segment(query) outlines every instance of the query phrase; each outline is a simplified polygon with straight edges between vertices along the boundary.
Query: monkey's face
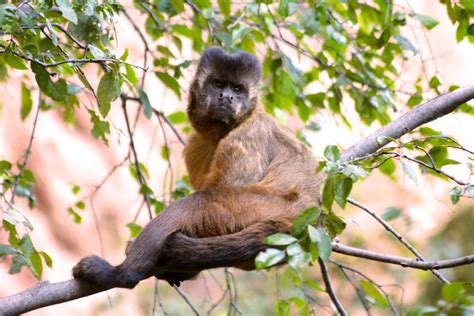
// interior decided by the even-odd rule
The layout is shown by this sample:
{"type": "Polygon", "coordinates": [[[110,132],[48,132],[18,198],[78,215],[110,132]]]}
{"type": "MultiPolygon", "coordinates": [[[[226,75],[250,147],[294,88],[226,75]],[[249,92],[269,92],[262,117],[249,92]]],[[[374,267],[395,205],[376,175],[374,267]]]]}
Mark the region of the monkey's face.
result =
{"type": "Polygon", "coordinates": [[[207,116],[213,120],[221,121],[228,124],[246,114],[250,109],[248,97],[249,97],[249,91],[248,84],[244,81],[236,81],[211,75],[205,82],[201,93],[199,102],[202,109],[205,109],[207,116]]]}
{"type": "Polygon", "coordinates": [[[258,97],[258,88],[261,71],[261,67],[258,59],[254,56],[245,52],[239,52],[232,55],[227,53],[223,48],[213,47],[208,49],[203,53],[197,70],[195,79],[191,87],[190,102],[188,109],[189,116],[194,126],[203,128],[216,127],[211,124],[222,123],[230,127],[239,122],[256,108],[258,97]]]}

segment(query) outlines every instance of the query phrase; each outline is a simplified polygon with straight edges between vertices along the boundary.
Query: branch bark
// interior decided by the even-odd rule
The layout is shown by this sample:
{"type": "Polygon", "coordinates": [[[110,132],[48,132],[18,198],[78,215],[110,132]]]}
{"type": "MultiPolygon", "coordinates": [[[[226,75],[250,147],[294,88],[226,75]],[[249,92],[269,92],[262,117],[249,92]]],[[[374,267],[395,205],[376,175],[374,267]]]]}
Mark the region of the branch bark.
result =
{"type": "MultiPolygon", "coordinates": [[[[176,234],[171,237],[163,251],[164,255],[160,260],[160,266],[167,267],[180,267],[184,270],[198,271],[210,268],[232,265],[239,261],[245,262],[244,258],[253,258],[257,253],[265,248],[261,241],[265,236],[255,235],[255,228],[251,226],[236,234],[198,239],[188,237],[181,234],[176,234]],[[244,238],[246,242],[236,249],[228,249],[225,242],[226,238],[244,238]],[[227,261],[222,261],[222,250],[230,255],[227,261]],[[198,251],[204,249],[212,249],[211,253],[198,251]],[[247,252],[243,249],[253,249],[252,253],[247,252]]],[[[437,97],[411,110],[396,120],[363,139],[343,152],[342,159],[354,159],[370,154],[387,144],[389,140],[380,138],[383,136],[395,139],[424,124],[454,111],[458,106],[474,97],[474,84],[437,97]]],[[[11,296],[0,299],[0,310],[3,315],[15,315],[42,307],[69,301],[109,289],[75,280],[70,280],[58,283],[42,282],[29,289],[11,296]]],[[[474,263],[474,255],[455,259],[440,261],[427,261],[421,262],[415,259],[394,256],[350,247],[337,244],[333,244],[333,251],[342,254],[424,270],[441,269],[474,263]]]]}
{"type": "Polygon", "coordinates": [[[364,138],[344,151],[341,156],[341,159],[346,160],[359,158],[373,153],[390,142],[390,139],[397,139],[416,128],[452,112],[460,105],[474,98],[474,85],[470,85],[442,95],[430,100],[425,103],[414,108],[397,119],[381,128],[372,134],[364,138]]]}
{"type": "Polygon", "coordinates": [[[474,255],[471,255],[452,259],[436,261],[421,261],[415,257],[415,259],[391,255],[347,246],[342,245],[337,243],[333,243],[332,251],[342,254],[354,257],[357,257],[375,261],[398,265],[411,268],[425,270],[435,270],[451,268],[474,263],[474,255]]]}

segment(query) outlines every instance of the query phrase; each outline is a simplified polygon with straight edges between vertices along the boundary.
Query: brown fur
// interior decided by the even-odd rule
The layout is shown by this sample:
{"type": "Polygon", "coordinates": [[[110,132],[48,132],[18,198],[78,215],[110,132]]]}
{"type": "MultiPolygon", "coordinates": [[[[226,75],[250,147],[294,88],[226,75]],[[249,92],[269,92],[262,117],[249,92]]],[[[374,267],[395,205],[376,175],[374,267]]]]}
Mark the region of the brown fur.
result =
{"type": "Polygon", "coordinates": [[[195,131],[191,136],[184,152],[185,159],[191,183],[197,192],[173,203],[147,225],[130,248],[129,254],[123,263],[114,267],[98,257],[87,257],[77,264],[73,271],[74,276],[98,283],[122,287],[132,287],[140,280],[153,275],[167,280],[172,284],[178,284],[182,280],[188,279],[203,269],[221,266],[234,266],[247,269],[254,268],[253,257],[265,246],[260,242],[265,236],[280,231],[289,231],[293,220],[300,212],[318,203],[320,176],[315,173],[316,166],[308,149],[260,108],[255,92],[260,72],[259,64],[253,56],[243,53],[228,55],[218,48],[212,48],[204,53],[191,89],[188,113],[195,131]],[[236,70],[232,77],[225,73],[219,76],[247,82],[249,93],[245,102],[246,111],[234,117],[220,121],[212,120],[206,107],[202,105],[207,77],[219,71],[219,69],[236,70]],[[179,265],[167,266],[166,248],[178,246],[177,241],[194,246],[195,252],[174,260],[179,265]]]}

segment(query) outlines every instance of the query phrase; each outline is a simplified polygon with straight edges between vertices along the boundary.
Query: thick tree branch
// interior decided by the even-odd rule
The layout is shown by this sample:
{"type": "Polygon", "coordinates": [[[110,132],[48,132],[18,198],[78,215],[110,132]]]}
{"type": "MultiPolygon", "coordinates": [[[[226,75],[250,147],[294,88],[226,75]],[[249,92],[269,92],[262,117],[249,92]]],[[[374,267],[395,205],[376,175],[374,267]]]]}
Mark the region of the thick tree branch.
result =
{"type": "Polygon", "coordinates": [[[5,316],[12,315],[16,315],[37,309],[43,307],[65,302],[79,298],[88,296],[108,289],[95,284],[91,284],[73,279],[71,280],[55,283],[50,283],[47,281],[41,282],[26,290],[8,297],[0,298],[0,315],[5,316]]]}
{"type": "Polygon", "coordinates": [[[416,128],[454,111],[460,105],[474,98],[474,85],[470,85],[459,89],[452,92],[441,95],[425,103],[414,108],[397,119],[381,128],[372,134],[364,138],[357,143],[345,150],[341,155],[341,159],[346,160],[362,157],[373,153],[390,142],[390,139],[397,139],[416,128]]]}
{"type": "MultiPolygon", "coordinates": [[[[265,248],[261,241],[272,232],[264,231],[265,236],[256,234],[256,230],[252,226],[236,234],[204,238],[190,238],[180,234],[172,235],[166,247],[163,251],[164,254],[159,263],[160,267],[167,268],[178,267],[188,271],[195,271],[222,266],[234,266],[236,262],[244,262],[251,258],[255,257],[257,253],[265,248]],[[237,249],[229,249],[225,241],[229,238],[239,238],[242,242],[237,249]],[[227,257],[221,255],[224,250],[227,257]],[[209,251],[198,251],[205,248],[209,251]],[[245,251],[252,248],[251,252],[245,251]]],[[[342,159],[352,159],[371,154],[389,142],[387,139],[383,140],[382,136],[396,139],[415,128],[449,113],[455,110],[458,106],[474,97],[474,85],[458,89],[451,93],[442,95],[419,106],[347,149],[342,155],[342,159]]],[[[72,300],[106,290],[105,288],[72,280],[59,283],[50,283],[44,282],[20,293],[0,299],[0,311],[5,315],[13,315],[33,310],[42,307],[72,300]]],[[[439,261],[423,261],[373,252],[345,246],[338,244],[333,244],[333,251],[342,254],[419,269],[428,270],[449,268],[474,263],[474,255],[455,259],[439,261]]]]}

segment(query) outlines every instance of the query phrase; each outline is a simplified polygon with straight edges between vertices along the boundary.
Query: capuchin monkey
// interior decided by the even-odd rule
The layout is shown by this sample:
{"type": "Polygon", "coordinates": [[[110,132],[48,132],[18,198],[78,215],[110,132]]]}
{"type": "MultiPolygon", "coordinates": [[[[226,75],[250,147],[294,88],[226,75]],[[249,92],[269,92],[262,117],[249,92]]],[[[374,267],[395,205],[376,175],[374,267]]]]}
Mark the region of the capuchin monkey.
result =
{"type": "Polygon", "coordinates": [[[184,150],[185,160],[191,184],[197,191],[171,204],[156,217],[146,225],[129,250],[125,260],[117,266],[113,266],[98,256],[84,257],[73,269],[74,277],[108,287],[132,288],[141,280],[154,276],[166,280],[172,285],[191,278],[202,270],[216,267],[231,266],[248,270],[255,268],[254,259],[257,253],[265,248],[262,241],[266,236],[278,232],[289,232],[293,221],[302,211],[318,204],[321,178],[315,171],[316,165],[308,148],[296,139],[294,135],[281,126],[270,116],[264,112],[258,100],[261,65],[255,56],[242,51],[231,55],[221,48],[213,47],[203,52],[189,93],[188,116],[194,130],[184,150]],[[195,251],[172,258],[167,254],[171,248],[174,253],[180,253],[180,244],[195,251]]]}

